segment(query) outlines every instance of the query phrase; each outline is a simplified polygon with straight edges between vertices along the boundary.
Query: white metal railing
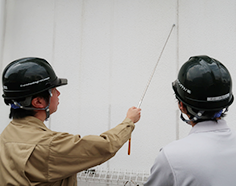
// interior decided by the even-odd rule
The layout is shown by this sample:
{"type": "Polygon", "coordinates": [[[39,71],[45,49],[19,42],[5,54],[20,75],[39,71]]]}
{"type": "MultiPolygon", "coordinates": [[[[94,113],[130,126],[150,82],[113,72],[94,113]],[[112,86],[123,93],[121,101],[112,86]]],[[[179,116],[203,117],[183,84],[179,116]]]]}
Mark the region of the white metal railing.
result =
{"type": "Polygon", "coordinates": [[[94,183],[94,185],[113,185],[132,186],[140,186],[144,184],[147,179],[149,175],[149,173],[143,172],[124,171],[120,170],[109,170],[94,168],[95,169],[90,169],[80,172],[77,174],[78,182],[94,183]]]}

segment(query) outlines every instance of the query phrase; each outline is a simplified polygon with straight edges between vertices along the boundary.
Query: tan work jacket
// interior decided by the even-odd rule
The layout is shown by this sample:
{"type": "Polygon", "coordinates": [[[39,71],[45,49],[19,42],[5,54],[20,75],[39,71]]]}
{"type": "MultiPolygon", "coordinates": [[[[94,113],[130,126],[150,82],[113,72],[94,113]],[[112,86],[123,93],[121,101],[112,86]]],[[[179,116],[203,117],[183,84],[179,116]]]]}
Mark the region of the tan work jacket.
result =
{"type": "Polygon", "coordinates": [[[129,119],[125,119],[122,123],[98,136],[94,135],[89,135],[82,138],[78,135],[74,135],[66,133],[56,132],[52,131],[46,127],[44,123],[38,119],[30,116],[23,119],[15,119],[11,121],[9,125],[5,128],[0,137],[0,186],[36,186],[52,185],[55,186],[76,186],[77,184],[76,173],[89,168],[100,164],[106,161],[115,155],[115,154],[130,137],[134,127],[133,122],[129,119]]]}

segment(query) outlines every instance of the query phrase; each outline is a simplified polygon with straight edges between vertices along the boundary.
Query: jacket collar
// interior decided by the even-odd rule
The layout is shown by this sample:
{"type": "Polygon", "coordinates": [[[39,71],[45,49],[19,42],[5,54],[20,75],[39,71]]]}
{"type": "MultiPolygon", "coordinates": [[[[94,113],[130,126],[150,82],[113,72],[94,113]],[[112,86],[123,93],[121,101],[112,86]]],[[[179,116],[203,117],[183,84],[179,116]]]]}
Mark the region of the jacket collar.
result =
{"type": "Polygon", "coordinates": [[[49,130],[43,122],[37,118],[32,116],[28,116],[22,119],[13,119],[11,122],[11,124],[16,125],[25,125],[25,126],[27,125],[36,127],[40,128],[44,130],[49,130]]]}
{"type": "Polygon", "coordinates": [[[227,129],[228,131],[229,128],[224,119],[219,119],[221,120],[213,121],[205,121],[197,123],[191,130],[189,134],[200,132],[204,132],[217,131],[224,129],[227,129]]]}

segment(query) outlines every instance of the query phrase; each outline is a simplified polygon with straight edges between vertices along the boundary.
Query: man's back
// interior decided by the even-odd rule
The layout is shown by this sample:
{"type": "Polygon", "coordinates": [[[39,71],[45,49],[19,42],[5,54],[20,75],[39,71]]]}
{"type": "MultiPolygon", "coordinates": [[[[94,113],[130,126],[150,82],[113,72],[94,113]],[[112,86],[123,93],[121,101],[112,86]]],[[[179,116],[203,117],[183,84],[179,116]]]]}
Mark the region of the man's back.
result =
{"type": "Polygon", "coordinates": [[[165,147],[163,149],[158,156],[152,168],[152,175],[146,184],[152,186],[156,185],[167,186],[208,186],[220,186],[224,185],[231,186],[235,186],[236,180],[235,171],[236,173],[236,135],[227,126],[224,120],[219,120],[218,122],[210,121],[201,122],[195,125],[192,129],[189,136],[183,139],[173,142],[165,147]]]}
{"type": "MultiPolygon", "coordinates": [[[[47,181],[50,179],[51,175],[48,170],[49,170],[49,162],[50,146],[52,139],[57,133],[50,130],[43,126],[39,120],[34,117],[28,117],[25,119],[12,121],[4,130],[1,135],[0,142],[1,148],[0,155],[0,185],[48,185],[47,181]]],[[[60,185],[64,185],[62,183],[70,181],[71,183],[76,182],[75,178],[76,174],[67,178],[59,180],[60,185]]],[[[53,181],[50,183],[53,184],[53,181]]]]}
{"type": "Polygon", "coordinates": [[[66,133],[56,132],[52,131],[45,126],[44,123],[35,117],[30,116],[23,119],[13,119],[7,127],[5,128],[0,137],[0,186],[11,185],[38,185],[42,186],[50,184],[56,186],[64,186],[77,185],[76,173],[102,163],[114,156],[115,154],[130,137],[131,132],[134,128],[134,124],[131,119],[127,118],[120,124],[113,128],[99,135],[88,135],[81,138],[80,135],[74,135],[66,133]]]}

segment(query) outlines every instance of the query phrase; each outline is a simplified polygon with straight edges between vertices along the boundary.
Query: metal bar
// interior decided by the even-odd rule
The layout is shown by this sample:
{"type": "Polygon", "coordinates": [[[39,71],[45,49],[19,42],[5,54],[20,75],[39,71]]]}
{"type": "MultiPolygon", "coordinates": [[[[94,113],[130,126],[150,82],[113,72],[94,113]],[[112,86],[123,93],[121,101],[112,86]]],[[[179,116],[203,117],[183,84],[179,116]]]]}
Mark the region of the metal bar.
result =
{"type": "Polygon", "coordinates": [[[163,47],[159,57],[156,64],[150,77],[146,87],[140,100],[138,104],[138,108],[140,108],[141,105],[146,93],[149,86],[154,75],[155,71],[157,67],[163,52],[168,41],[173,29],[175,25],[176,24],[173,24],[167,38],[165,43],[163,47]]]}
{"type": "MultiPolygon", "coordinates": [[[[175,24],[173,24],[166,40],[161,52],[156,64],[150,77],[147,84],[145,89],[138,104],[137,108],[140,108],[146,93],[153,77],[159,62],[163,52],[168,41],[173,29],[175,26],[175,24]]],[[[130,155],[131,151],[131,139],[130,137],[128,144],[128,155],[130,155]]]]}

